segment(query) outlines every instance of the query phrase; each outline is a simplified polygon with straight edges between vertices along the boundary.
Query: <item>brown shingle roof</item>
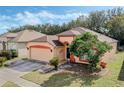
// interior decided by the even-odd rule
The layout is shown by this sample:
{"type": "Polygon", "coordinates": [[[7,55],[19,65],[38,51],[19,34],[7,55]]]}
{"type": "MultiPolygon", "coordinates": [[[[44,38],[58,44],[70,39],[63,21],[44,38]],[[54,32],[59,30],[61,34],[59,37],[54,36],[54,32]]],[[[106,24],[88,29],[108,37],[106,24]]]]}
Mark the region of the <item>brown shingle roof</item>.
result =
{"type": "Polygon", "coordinates": [[[0,38],[1,43],[3,41],[7,42],[8,41],[7,38],[13,38],[17,36],[17,33],[14,33],[8,32],[3,34],[2,35],[1,33],[0,38]]]}
{"type": "Polygon", "coordinates": [[[82,27],[77,27],[72,29],[75,31],[79,31],[81,33],[87,32],[91,32],[92,34],[97,35],[99,40],[101,41],[105,41],[109,43],[117,42],[118,41],[114,39],[102,34],[96,32],[86,28],[82,27]]]}
{"type": "Polygon", "coordinates": [[[63,32],[57,35],[60,36],[72,36],[79,35],[81,33],[77,31],[76,31],[72,29],[73,30],[70,30],[63,32]]]}
{"type": "Polygon", "coordinates": [[[60,36],[74,36],[79,35],[86,32],[90,32],[95,35],[97,35],[99,40],[101,41],[105,41],[109,43],[116,42],[118,41],[114,39],[104,35],[91,30],[83,27],[78,27],[74,28],[70,30],[63,32],[57,35],[60,36]]]}
{"type": "Polygon", "coordinates": [[[47,36],[43,36],[41,37],[30,41],[35,42],[46,42],[47,40],[47,36]]]}
{"type": "Polygon", "coordinates": [[[9,33],[5,36],[8,37],[16,37],[17,35],[17,33],[9,33]]]}
{"type": "Polygon", "coordinates": [[[23,30],[25,31],[18,32],[18,33],[17,37],[10,41],[21,42],[28,42],[41,37],[45,36],[46,35],[39,32],[32,30],[23,30]]]}
{"type": "Polygon", "coordinates": [[[48,35],[47,37],[47,41],[53,45],[56,46],[63,46],[63,44],[62,43],[58,41],[58,36],[54,35],[48,35]]]}
{"type": "Polygon", "coordinates": [[[58,41],[58,37],[55,35],[46,35],[48,36],[44,36],[34,40],[31,41],[36,42],[48,42],[54,46],[63,46],[63,44],[62,43],[58,41]]]}

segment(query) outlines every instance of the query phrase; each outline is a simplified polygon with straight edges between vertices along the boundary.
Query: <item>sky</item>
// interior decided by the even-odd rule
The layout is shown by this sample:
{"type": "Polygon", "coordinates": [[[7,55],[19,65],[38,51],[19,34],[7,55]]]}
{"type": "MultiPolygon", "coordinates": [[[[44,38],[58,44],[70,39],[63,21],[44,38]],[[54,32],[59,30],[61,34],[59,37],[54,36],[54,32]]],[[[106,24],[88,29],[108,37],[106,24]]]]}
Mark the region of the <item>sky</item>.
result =
{"type": "Polygon", "coordinates": [[[30,25],[43,24],[47,23],[54,24],[60,24],[60,25],[64,23],[66,23],[77,18],[82,15],[87,16],[90,12],[104,10],[110,9],[114,8],[114,6],[110,7],[104,6],[106,7],[101,6],[103,7],[97,6],[67,6],[69,7],[61,6],[53,6],[55,7],[51,6],[0,6],[0,34],[7,32],[7,29],[14,28],[25,25],[30,25]]]}

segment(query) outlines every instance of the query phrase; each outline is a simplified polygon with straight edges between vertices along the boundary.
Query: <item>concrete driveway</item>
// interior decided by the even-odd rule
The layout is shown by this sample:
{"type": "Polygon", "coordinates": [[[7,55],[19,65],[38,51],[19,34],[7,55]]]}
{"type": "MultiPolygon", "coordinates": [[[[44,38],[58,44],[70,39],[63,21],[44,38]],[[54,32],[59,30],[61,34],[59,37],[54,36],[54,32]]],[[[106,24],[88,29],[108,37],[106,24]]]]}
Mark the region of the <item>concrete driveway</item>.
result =
{"type": "Polygon", "coordinates": [[[32,71],[37,70],[45,66],[47,63],[43,62],[39,62],[26,60],[19,60],[15,62],[13,63],[15,64],[11,64],[11,65],[7,67],[10,69],[22,72],[28,72],[32,71]]]}
{"type": "Polygon", "coordinates": [[[34,83],[21,78],[21,76],[22,76],[32,71],[40,69],[45,67],[48,63],[44,62],[31,61],[27,60],[18,60],[16,61],[11,63],[8,67],[2,68],[0,68],[0,86],[1,86],[8,81],[11,81],[18,85],[22,87],[38,87],[41,86],[34,83]]]}

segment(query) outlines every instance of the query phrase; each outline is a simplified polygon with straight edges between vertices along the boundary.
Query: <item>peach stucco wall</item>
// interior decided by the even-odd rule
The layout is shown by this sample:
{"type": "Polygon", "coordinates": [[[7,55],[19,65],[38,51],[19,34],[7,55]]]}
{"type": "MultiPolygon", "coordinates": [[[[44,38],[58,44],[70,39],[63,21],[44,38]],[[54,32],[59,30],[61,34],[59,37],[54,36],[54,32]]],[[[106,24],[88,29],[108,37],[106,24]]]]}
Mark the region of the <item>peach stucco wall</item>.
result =
{"type": "Polygon", "coordinates": [[[31,51],[29,48],[28,52],[29,56],[28,54],[28,58],[37,60],[46,61],[47,61],[47,62],[55,56],[59,57],[60,60],[65,60],[65,47],[64,46],[58,47],[54,47],[50,44],[47,42],[29,42],[27,45],[27,47],[29,47],[33,45],[41,45],[50,47],[52,50],[52,52],[48,49],[32,48],[31,51]],[[32,52],[31,56],[30,53],[30,52],[32,52]]]}
{"type": "Polygon", "coordinates": [[[74,39],[74,36],[60,36],[58,37],[60,42],[65,43],[63,42],[68,42],[70,45],[71,43],[74,39]]]}
{"type": "Polygon", "coordinates": [[[112,50],[108,51],[110,52],[105,53],[105,54],[102,59],[103,61],[107,61],[107,60],[112,58],[114,55],[115,53],[116,55],[117,49],[117,43],[111,43],[110,45],[112,46],[112,50]]]}
{"type": "Polygon", "coordinates": [[[60,60],[65,60],[65,47],[59,47],[55,48],[55,50],[54,55],[58,57],[59,57],[60,60]]]}
{"type": "MultiPolygon", "coordinates": [[[[27,47],[34,45],[41,45],[50,47],[52,50],[52,52],[49,51],[51,50],[46,49],[48,50],[42,49],[35,49],[31,50],[33,53],[32,58],[34,58],[40,60],[44,60],[49,61],[52,57],[57,56],[61,59],[59,60],[65,60],[66,58],[66,47],[65,46],[59,47],[53,47],[50,43],[46,42],[29,42],[27,45],[27,47]]],[[[117,43],[111,43],[110,45],[113,47],[111,51],[106,53],[105,56],[102,57],[102,61],[105,61],[113,57],[114,53],[115,54],[117,50],[117,43]]],[[[59,39],[61,42],[65,42],[66,41],[70,43],[72,42],[74,38],[72,37],[59,37],[59,39]]],[[[77,56],[76,58],[75,56],[76,62],[80,62],[79,58],[77,56]]],[[[30,58],[30,48],[28,51],[28,58],[30,58]]]]}

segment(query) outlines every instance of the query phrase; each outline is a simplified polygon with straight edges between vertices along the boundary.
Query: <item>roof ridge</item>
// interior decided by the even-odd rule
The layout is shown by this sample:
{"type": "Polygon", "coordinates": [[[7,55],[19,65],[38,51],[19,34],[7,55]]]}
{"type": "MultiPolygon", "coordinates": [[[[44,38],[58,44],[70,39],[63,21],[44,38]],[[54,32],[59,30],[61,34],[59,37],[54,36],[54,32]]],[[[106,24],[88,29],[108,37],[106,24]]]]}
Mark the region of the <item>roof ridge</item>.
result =
{"type": "Polygon", "coordinates": [[[98,34],[109,38],[117,41],[117,40],[108,36],[101,33],[99,33],[97,32],[84,27],[80,27],[78,28],[83,28],[91,31],[98,34]]]}
{"type": "Polygon", "coordinates": [[[19,41],[19,40],[22,36],[24,33],[24,31],[20,31],[20,33],[18,33],[17,37],[17,41],[19,41]]]}
{"type": "Polygon", "coordinates": [[[44,39],[42,38],[46,37],[46,35],[44,36],[42,36],[32,40],[30,41],[37,41],[39,39],[44,39]]]}
{"type": "Polygon", "coordinates": [[[5,32],[1,34],[0,33],[0,37],[7,34],[9,32],[5,32]]]}
{"type": "Polygon", "coordinates": [[[91,32],[99,36],[99,35],[107,38],[112,40],[113,41],[119,41],[115,39],[105,35],[101,33],[99,33],[90,29],[83,27],[76,27],[83,30],[86,32],[88,32],[84,30],[89,30],[89,32],[91,32]]]}

